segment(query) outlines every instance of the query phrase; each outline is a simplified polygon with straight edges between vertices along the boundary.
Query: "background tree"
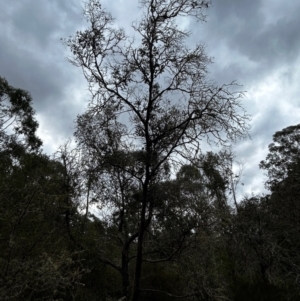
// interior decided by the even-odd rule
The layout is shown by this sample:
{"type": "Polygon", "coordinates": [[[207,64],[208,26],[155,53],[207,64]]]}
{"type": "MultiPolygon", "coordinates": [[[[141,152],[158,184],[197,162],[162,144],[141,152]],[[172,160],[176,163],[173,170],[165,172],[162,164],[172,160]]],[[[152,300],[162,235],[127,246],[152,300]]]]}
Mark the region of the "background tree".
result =
{"type": "Polygon", "coordinates": [[[296,271],[298,256],[294,253],[295,249],[298,244],[288,246],[289,242],[292,238],[291,233],[284,229],[280,217],[274,212],[274,204],[271,196],[253,196],[245,199],[239,203],[237,213],[231,217],[230,224],[230,228],[222,235],[226,243],[228,266],[228,275],[231,283],[230,288],[233,300],[275,300],[299,300],[299,295],[295,276],[292,271],[296,271]],[[291,261],[294,264],[292,268],[291,261]]]}
{"type": "MultiPolygon", "coordinates": [[[[222,280],[223,276],[221,254],[222,238],[220,234],[230,214],[226,197],[226,176],[220,172],[227,169],[222,166],[223,151],[219,154],[209,153],[199,159],[199,169],[192,165],[184,165],[178,172],[175,179],[164,181],[156,189],[160,197],[156,198],[158,203],[154,209],[152,223],[146,231],[144,249],[145,274],[149,280],[149,271],[151,271],[154,279],[161,279],[156,282],[151,283],[145,291],[152,293],[152,299],[164,293],[171,298],[181,294],[197,300],[222,300],[228,293],[226,281],[222,280]],[[155,271],[154,267],[169,271],[171,275],[176,275],[177,279],[172,280],[177,284],[167,286],[155,271]],[[160,283],[156,287],[153,285],[160,283]]],[[[170,280],[174,278],[169,275],[170,280]]]]}
{"type": "MultiPolygon", "coordinates": [[[[300,240],[300,218],[299,191],[300,171],[299,167],[300,149],[300,124],[294,126],[290,126],[282,130],[275,133],[273,137],[273,143],[269,145],[269,152],[265,160],[260,163],[260,168],[267,170],[268,179],[265,184],[271,191],[270,200],[270,204],[273,216],[279,226],[277,239],[280,244],[281,252],[281,259],[285,273],[289,270],[289,274],[294,279],[298,279],[300,274],[299,269],[300,265],[298,248],[300,240]]],[[[296,280],[295,282],[299,290],[299,284],[296,280]]]]}
{"type": "MultiPolygon", "coordinates": [[[[205,53],[203,45],[198,44],[192,50],[185,46],[189,32],[181,29],[177,23],[180,17],[193,17],[201,21],[205,19],[204,12],[209,5],[208,1],[164,0],[144,0],[139,2],[144,9],[142,19],[132,25],[133,29],[140,38],[140,43],[126,36],[123,30],[117,28],[111,15],[102,8],[99,1],[92,0],[86,4],[84,14],[89,24],[88,28],[65,41],[74,55],[70,61],[76,66],[81,67],[88,82],[93,98],[86,113],[78,117],[76,136],[78,142],[93,159],[96,167],[110,166],[117,174],[122,174],[140,191],[137,205],[139,209],[138,218],[134,231],[129,232],[128,242],[137,240],[135,255],[134,279],[131,293],[126,289],[126,295],[133,300],[139,300],[143,258],[143,247],[145,243],[145,234],[153,219],[156,195],[155,190],[156,184],[164,180],[165,166],[180,166],[189,162],[193,162],[200,150],[201,139],[205,138],[209,141],[223,144],[244,137],[247,131],[247,118],[240,104],[242,93],[232,90],[234,84],[219,86],[212,84],[206,77],[207,69],[210,59],[205,53]],[[130,166],[123,163],[138,151],[141,156],[130,166]]],[[[108,201],[111,207],[116,209],[116,203],[108,201]]],[[[126,211],[124,219],[130,218],[126,211]]],[[[103,170],[104,180],[107,168],[103,170]]]]}
{"type": "Polygon", "coordinates": [[[40,139],[36,135],[36,131],[38,127],[38,124],[34,117],[35,112],[32,106],[32,99],[30,95],[27,91],[10,86],[4,78],[0,77],[0,146],[2,150],[9,144],[15,143],[17,142],[32,150],[40,147],[42,143],[40,139]],[[8,134],[7,129],[12,129],[12,134],[8,134]]]}
{"type": "Polygon", "coordinates": [[[66,210],[76,210],[71,202],[65,203],[71,192],[66,190],[65,186],[63,165],[40,152],[41,141],[36,136],[37,123],[34,117],[34,111],[31,106],[31,99],[29,94],[22,90],[10,87],[5,80],[1,78],[1,95],[0,164],[0,269],[0,300],[58,300],[62,298],[66,300],[74,294],[83,270],[80,264],[80,259],[71,247],[66,238],[66,210]],[[13,126],[10,132],[6,130],[9,125],[13,126]]]}
{"type": "Polygon", "coordinates": [[[275,207],[275,204],[282,217],[282,222],[289,224],[300,233],[300,226],[299,221],[300,213],[299,198],[300,162],[300,125],[291,126],[275,133],[273,137],[274,142],[269,145],[269,153],[264,161],[261,161],[260,168],[267,170],[268,179],[266,182],[266,187],[270,189],[272,193],[272,200],[275,207]]]}
{"type": "Polygon", "coordinates": [[[274,142],[269,145],[269,153],[266,158],[266,160],[261,161],[260,168],[267,170],[268,179],[266,183],[267,188],[271,190],[275,190],[281,182],[286,180],[288,178],[289,182],[294,179],[296,183],[299,178],[300,174],[298,172],[299,168],[300,148],[300,125],[296,125],[294,126],[290,126],[280,131],[276,132],[273,136],[273,140],[274,142]]]}

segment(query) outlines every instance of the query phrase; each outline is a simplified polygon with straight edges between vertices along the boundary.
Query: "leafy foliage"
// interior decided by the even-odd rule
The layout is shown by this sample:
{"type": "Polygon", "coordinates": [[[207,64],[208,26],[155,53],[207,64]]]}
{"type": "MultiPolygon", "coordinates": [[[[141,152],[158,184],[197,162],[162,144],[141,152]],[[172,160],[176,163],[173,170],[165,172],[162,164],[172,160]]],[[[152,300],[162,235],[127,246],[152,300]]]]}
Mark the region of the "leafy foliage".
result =
{"type": "Polygon", "coordinates": [[[288,181],[295,180],[294,182],[296,183],[300,176],[299,172],[300,144],[300,124],[295,126],[291,126],[284,129],[275,133],[273,137],[273,143],[269,145],[269,153],[266,160],[260,162],[260,168],[267,170],[269,179],[266,183],[267,187],[273,190],[282,182],[288,178],[288,181]]]}
{"type": "Polygon", "coordinates": [[[30,94],[26,91],[12,87],[8,83],[4,78],[0,77],[0,148],[3,149],[9,143],[20,143],[32,150],[38,149],[42,143],[40,139],[36,135],[38,124],[34,117],[35,112],[31,105],[32,101],[30,94]],[[13,134],[7,134],[6,130],[11,127],[13,134]]]}

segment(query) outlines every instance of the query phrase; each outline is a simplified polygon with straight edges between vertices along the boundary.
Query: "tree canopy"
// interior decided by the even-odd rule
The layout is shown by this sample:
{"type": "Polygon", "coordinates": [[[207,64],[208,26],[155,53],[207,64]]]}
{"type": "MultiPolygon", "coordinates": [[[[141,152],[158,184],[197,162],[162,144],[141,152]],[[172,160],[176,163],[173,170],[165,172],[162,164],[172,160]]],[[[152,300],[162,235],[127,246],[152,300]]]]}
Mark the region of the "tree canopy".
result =
{"type": "Polygon", "coordinates": [[[5,145],[9,143],[21,143],[32,150],[39,148],[43,142],[36,136],[36,131],[38,127],[38,123],[34,117],[35,112],[32,106],[32,99],[30,95],[27,91],[10,86],[4,78],[0,77],[0,145],[1,149],[5,148],[5,145]],[[6,130],[10,127],[12,127],[12,134],[8,134],[6,130]]]}

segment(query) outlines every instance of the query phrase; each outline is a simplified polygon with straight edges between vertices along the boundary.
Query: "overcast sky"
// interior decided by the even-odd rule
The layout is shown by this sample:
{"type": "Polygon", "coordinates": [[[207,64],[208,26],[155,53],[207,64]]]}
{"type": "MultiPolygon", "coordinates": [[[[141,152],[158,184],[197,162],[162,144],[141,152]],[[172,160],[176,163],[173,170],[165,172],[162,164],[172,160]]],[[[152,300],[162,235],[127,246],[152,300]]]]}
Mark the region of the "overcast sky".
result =
{"type": "MultiPolygon", "coordinates": [[[[192,31],[191,41],[201,41],[205,43],[208,55],[212,56],[214,63],[210,68],[209,78],[218,83],[228,83],[234,80],[243,85],[243,90],[247,91],[243,103],[246,110],[252,116],[251,127],[251,140],[241,142],[234,147],[238,159],[244,166],[244,170],[240,192],[244,194],[263,192],[263,172],[258,169],[259,162],[265,158],[274,133],[288,126],[300,123],[300,1],[290,0],[212,0],[212,7],[207,10],[207,23],[197,23],[192,20],[186,21],[185,26],[192,31]]],[[[38,134],[43,139],[45,152],[52,154],[74,131],[74,120],[78,114],[84,112],[89,96],[86,83],[79,68],[72,66],[67,60],[69,52],[59,39],[68,37],[86,26],[82,13],[83,2],[76,0],[0,0],[0,75],[6,78],[11,85],[28,90],[32,95],[40,126],[38,134]]],[[[131,24],[138,16],[137,0],[102,0],[103,5],[115,16],[122,27],[130,30],[131,24]]]]}

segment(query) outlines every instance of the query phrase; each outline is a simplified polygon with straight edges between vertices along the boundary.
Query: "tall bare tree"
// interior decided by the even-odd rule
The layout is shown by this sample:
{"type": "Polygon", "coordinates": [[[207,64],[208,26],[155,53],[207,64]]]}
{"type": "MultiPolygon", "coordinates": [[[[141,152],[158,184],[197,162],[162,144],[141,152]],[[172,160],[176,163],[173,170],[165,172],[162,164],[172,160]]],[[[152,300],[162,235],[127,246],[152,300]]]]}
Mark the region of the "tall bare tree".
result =
{"type": "MultiPolygon", "coordinates": [[[[207,67],[211,62],[202,43],[189,48],[186,43],[190,33],[179,26],[179,17],[193,17],[200,21],[205,21],[204,11],[210,6],[210,1],[188,0],[140,0],[140,6],[144,9],[141,19],[132,25],[136,38],[129,38],[123,30],[117,26],[113,17],[101,5],[99,0],[90,0],[85,7],[84,14],[89,24],[88,28],[65,41],[73,54],[71,62],[82,69],[87,80],[93,97],[85,114],[78,117],[76,136],[78,143],[86,150],[86,155],[94,158],[94,171],[102,171],[102,183],[114,179],[113,183],[120,183],[114,194],[114,198],[100,198],[102,208],[108,202],[111,208],[120,206],[119,215],[122,229],[126,229],[125,221],[133,217],[124,205],[134,201],[127,196],[134,188],[140,191],[135,207],[138,212],[134,218],[138,219],[136,226],[120,238],[122,244],[128,248],[123,249],[122,256],[128,256],[127,252],[131,243],[136,241],[134,277],[131,294],[129,290],[129,281],[124,281],[124,294],[134,301],[139,300],[143,258],[143,247],[145,234],[152,221],[156,198],[155,189],[156,183],[168,178],[172,166],[178,167],[189,162],[194,162],[201,150],[201,139],[221,144],[226,144],[247,136],[247,117],[240,103],[243,94],[234,83],[217,86],[207,79],[207,67]]],[[[125,267],[119,269],[123,274],[128,274],[125,267]]],[[[108,189],[104,189],[103,194],[108,193],[108,189]]]]}

